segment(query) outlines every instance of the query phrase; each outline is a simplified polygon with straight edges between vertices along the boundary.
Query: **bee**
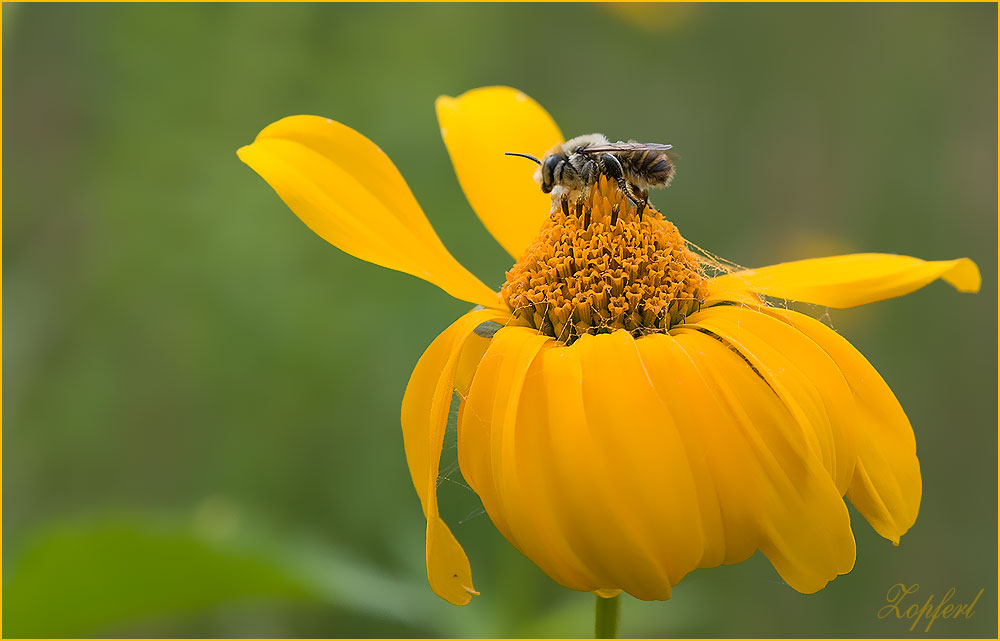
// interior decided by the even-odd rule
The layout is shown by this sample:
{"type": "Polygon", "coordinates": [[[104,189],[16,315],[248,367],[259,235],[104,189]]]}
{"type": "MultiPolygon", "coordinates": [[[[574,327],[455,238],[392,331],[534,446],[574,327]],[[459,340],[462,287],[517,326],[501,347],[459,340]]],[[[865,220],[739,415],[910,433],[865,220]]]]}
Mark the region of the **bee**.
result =
{"type": "Polygon", "coordinates": [[[595,133],[576,137],[556,146],[540,160],[528,154],[509,152],[505,154],[527,158],[539,164],[534,176],[543,193],[551,193],[553,201],[561,201],[563,211],[568,214],[569,200],[576,200],[578,214],[582,207],[581,197],[602,175],[616,182],[621,190],[637,208],[640,222],[644,210],[648,203],[648,187],[666,187],[674,176],[673,157],[667,153],[673,146],[668,144],[629,142],[610,143],[604,135],[595,133]]]}

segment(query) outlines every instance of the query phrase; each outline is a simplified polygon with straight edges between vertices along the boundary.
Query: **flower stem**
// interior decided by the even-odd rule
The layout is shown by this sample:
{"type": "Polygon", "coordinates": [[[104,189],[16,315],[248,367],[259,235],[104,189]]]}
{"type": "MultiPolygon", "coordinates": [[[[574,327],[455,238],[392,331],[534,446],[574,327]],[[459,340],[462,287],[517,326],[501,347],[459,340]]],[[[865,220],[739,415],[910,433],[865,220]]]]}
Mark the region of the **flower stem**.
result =
{"type": "Polygon", "coordinates": [[[620,613],[621,595],[619,594],[611,598],[604,598],[595,595],[596,600],[595,619],[595,638],[617,638],[618,627],[620,620],[620,613]]]}

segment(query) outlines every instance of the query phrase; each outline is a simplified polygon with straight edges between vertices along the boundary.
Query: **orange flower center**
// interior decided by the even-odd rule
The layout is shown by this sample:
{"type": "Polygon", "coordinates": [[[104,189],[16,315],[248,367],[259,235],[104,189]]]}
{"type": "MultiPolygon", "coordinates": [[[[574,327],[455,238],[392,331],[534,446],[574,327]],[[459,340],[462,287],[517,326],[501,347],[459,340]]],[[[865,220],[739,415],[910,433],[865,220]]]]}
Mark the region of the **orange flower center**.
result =
{"type": "Polygon", "coordinates": [[[637,209],[617,187],[602,177],[580,209],[571,205],[566,213],[562,207],[554,206],[549,220],[521,259],[507,273],[500,295],[516,317],[542,332],[569,344],[584,334],[608,333],[620,329],[628,330],[636,336],[666,331],[700,308],[707,295],[707,281],[700,269],[697,256],[691,251],[675,226],[648,205],[640,223],[637,209]]]}

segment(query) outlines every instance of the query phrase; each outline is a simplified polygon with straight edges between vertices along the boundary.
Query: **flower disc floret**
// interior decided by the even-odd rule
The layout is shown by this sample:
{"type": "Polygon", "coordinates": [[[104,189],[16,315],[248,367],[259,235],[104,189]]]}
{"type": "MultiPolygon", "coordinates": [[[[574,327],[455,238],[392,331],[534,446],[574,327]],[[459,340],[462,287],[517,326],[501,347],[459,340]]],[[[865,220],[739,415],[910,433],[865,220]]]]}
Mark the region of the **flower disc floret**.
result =
{"type": "Polygon", "coordinates": [[[506,273],[507,279],[501,290],[501,298],[511,309],[514,316],[531,327],[568,344],[583,335],[609,333],[623,328],[636,336],[667,331],[700,309],[708,294],[707,280],[700,269],[698,257],[691,251],[675,226],[654,209],[647,208],[640,221],[637,209],[614,184],[602,177],[579,208],[554,206],[549,220],[518,262],[506,273]]]}

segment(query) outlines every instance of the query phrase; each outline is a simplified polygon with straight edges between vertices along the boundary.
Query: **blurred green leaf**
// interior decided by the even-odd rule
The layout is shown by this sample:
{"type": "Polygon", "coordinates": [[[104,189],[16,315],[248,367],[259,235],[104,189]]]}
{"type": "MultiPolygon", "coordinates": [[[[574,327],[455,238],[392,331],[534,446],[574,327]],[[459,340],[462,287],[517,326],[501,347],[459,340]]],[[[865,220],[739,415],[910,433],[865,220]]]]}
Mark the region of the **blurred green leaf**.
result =
{"type": "Polygon", "coordinates": [[[387,577],[380,571],[301,537],[269,535],[265,527],[242,528],[243,534],[237,532],[228,506],[200,511],[194,522],[137,515],[106,516],[53,524],[28,537],[4,582],[4,636],[9,637],[78,636],[104,631],[110,627],[166,615],[191,615],[207,612],[226,604],[252,602],[309,603],[396,621],[419,629],[434,625],[418,602],[427,598],[421,586],[387,577]]]}
{"type": "Polygon", "coordinates": [[[135,519],[118,518],[51,527],[28,541],[4,588],[4,634],[8,637],[69,636],[85,634],[119,622],[157,615],[194,612],[214,607],[224,602],[248,599],[279,599],[308,600],[316,596],[308,584],[256,550],[233,548],[197,534],[193,529],[183,529],[135,519]]]}

